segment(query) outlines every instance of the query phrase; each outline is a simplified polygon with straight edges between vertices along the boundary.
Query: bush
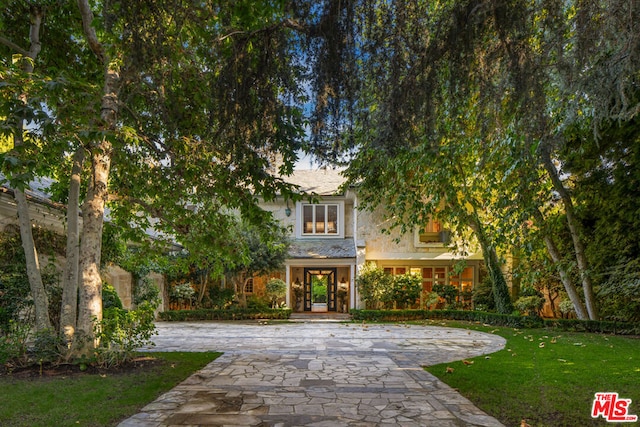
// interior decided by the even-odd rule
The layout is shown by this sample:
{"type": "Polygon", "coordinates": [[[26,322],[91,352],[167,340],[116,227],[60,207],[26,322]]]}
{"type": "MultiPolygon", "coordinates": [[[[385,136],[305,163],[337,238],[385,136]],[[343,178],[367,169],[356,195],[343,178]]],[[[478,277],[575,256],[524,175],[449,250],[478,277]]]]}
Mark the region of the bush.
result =
{"type": "Polygon", "coordinates": [[[493,290],[491,282],[490,276],[486,275],[483,279],[476,287],[473,291],[472,301],[475,308],[480,309],[484,311],[495,311],[495,299],[493,294],[493,290]]]}
{"type": "Polygon", "coordinates": [[[276,308],[278,299],[283,299],[286,295],[287,284],[283,280],[275,278],[271,278],[266,284],[266,292],[267,296],[271,298],[271,304],[272,308],[276,308]]]}
{"type": "Polygon", "coordinates": [[[419,299],[422,288],[422,280],[420,276],[415,275],[407,273],[409,274],[392,276],[391,285],[385,294],[388,295],[387,299],[389,303],[405,307],[413,305],[419,299]]]}
{"type": "Polygon", "coordinates": [[[640,333],[640,324],[608,321],[599,321],[568,319],[543,319],[537,316],[518,316],[477,311],[455,310],[351,310],[352,321],[391,321],[440,320],[453,320],[475,322],[497,326],[503,326],[517,328],[537,328],[544,327],[556,329],[601,333],[636,335],[640,333]]]}
{"type": "Polygon", "coordinates": [[[536,295],[530,296],[522,296],[514,303],[514,307],[523,314],[533,316],[537,316],[544,305],[545,299],[541,297],[536,295]]]}
{"type": "Polygon", "coordinates": [[[273,309],[269,308],[257,309],[244,309],[235,307],[230,309],[216,310],[207,309],[191,310],[178,310],[166,311],[159,313],[160,319],[166,321],[189,321],[212,320],[241,320],[264,319],[287,319],[290,317],[292,310],[288,308],[282,309],[273,309]]]}
{"type": "Polygon", "coordinates": [[[384,273],[384,270],[376,267],[372,262],[364,266],[359,273],[356,279],[356,283],[361,300],[365,303],[367,307],[375,308],[379,306],[384,299],[384,290],[389,287],[390,280],[391,276],[384,273]]]}
{"type": "Polygon", "coordinates": [[[117,292],[113,286],[104,282],[102,290],[102,299],[103,311],[113,308],[123,309],[123,305],[121,300],[117,292]]]}
{"type": "Polygon", "coordinates": [[[192,302],[193,298],[195,295],[195,291],[191,284],[192,283],[183,283],[172,286],[169,291],[169,295],[172,300],[179,302],[192,302]]]}
{"type": "Polygon", "coordinates": [[[434,284],[432,290],[435,292],[442,298],[445,299],[448,305],[451,305],[455,303],[455,300],[458,295],[458,290],[455,286],[442,284],[434,284]]]}
{"type": "Polygon", "coordinates": [[[0,365],[8,365],[9,363],[20,366],[28,364],[27,349],[27,343],[30,335],[31,325],[13,320],[8,320],[5,330],[0,330],[0,365]]]}
{"type": "Polygon", "coordinates": [[[209,287],[209,300],[207,305],[214,309],[223,309],[227,308],[232,305],[233,301],[235,297],[235,293],[233,289],[222,288],[222,289],[216,286],[209,287]]]}
{"type": "Polygon", "coordinates": [[[134,289],[133,296],[133,303],[137,306],[144,302],[148,302],[155,305],[159,305],[161,301],[159,288],[155,284],[149,277],[145,277],[138,280],[134,289]]]}
{"type": "Polygon", "coordinates": [[[120,365],[129,361],[134,357],[138,348],[151,344],[151,337],[157,332],[154,323],[156,305],[143,301],[135,310],[126,310],[116,307],[111,307],[104,310],[102,321],[97,322],[95,329],[96,337],[100,339],[100,344],[96,351],[96,360],[99,365],[108,367],[120,365]]]}
{"type": "Polygon", "coordinates": [[[376,308],[382,306],[389,308],[395,306],[406,306],[414,304],[419,299],[422,286],[422,281],[420,277],[411,274],[397,275],[393,276],[385,273],[383,269],[375,267],[375,264],[367,264],[360,272],[356,280],[361,299],[366,303],[367,307],[376,308]]]}

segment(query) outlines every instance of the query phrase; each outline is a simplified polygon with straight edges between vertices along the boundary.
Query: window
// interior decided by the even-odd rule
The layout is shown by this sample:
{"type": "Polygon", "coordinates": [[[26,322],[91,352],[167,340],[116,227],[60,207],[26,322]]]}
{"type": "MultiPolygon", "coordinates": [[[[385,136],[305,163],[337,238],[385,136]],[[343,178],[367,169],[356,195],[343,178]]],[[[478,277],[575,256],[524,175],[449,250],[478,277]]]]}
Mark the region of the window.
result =
{"type": "Polygon", "coordinates": [[[443,229],[442,224],[438,221],[432,218],[428,222],[419,233],[419,241],[422,243],[437,243],[442,242],[442,233],[443,229]]]}
{"type": "Polygon", "coordinates": [[[434,285],[444,285],[446,282],[446,267],[426,267],[422,269],[423,289],[430,292],[433,288],[434,285]]]}
{"type": "Polygon", "coordinates": [[[301,209],[302,213],[301,222],[301,236],[316,236],[320,235],[327,236],[337,236],[342,234],[341,229],[342,225],[340,222],[342,205],[338,204],[303,204],[301,209]]]}
{"type": "Polygon", "coordinates": [[[447,244],[449,239],[449,231],[445,229],[442,223],[436,219],[430,218],[427,224],[423,227],[415,230],[414,237],[414,243],[415,247],[427,247],[436,244],[436,245],[447,244]]]}
{"type": "Polygon", "coordinates": [[[249,278],[251,279],[248,279],[245,285],[245,290],[244,288],[245,293],[249,294],[253,293],[254,289],[254,282],[253,278],[249,278]]]}

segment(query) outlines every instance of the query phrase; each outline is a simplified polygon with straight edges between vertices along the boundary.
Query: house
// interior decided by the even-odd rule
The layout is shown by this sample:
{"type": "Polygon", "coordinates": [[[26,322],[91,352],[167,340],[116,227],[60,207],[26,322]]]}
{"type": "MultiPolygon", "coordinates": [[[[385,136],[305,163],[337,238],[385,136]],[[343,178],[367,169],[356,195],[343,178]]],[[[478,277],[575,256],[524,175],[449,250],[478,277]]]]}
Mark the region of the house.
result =
{"type": "Polygon", "coordinates": [[[475,253],[465,258],[462,273],[454,274],[454,267],[462,259],[447,248],[448,234],[437,221],[431,221],[421,230],[402,236],[384,233],[385,221],[382,209],[371,212],[358,209],[357,188],[341,188],[345,181],[338,170],[320,169],[316,170],[297,170],[285,180],[298,186],[302,192],[314,196],[295,203],[287,202],[280,198],[275,201],[261,203],[264,209],[272,212],[275,217],[292,230],[292,242],[282,275],[288,286],[286,304],[296,312],[346,312],[350,309],[364,307],[359,298],[355,280],[360,268],[370,261],[390,274],[416,274],[422,277],[423,290],[429,292],[435,284],[449,284],[455,286],[461,291],[471,291],[480,280],[481,253],[475,253]]]}

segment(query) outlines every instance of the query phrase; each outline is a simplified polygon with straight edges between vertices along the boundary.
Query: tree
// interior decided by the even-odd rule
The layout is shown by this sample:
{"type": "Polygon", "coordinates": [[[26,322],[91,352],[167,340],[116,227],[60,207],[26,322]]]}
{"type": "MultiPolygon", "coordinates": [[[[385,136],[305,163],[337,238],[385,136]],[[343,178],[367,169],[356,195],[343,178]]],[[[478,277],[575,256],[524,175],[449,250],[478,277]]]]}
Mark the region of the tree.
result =
{"type": "MultiPolygon", "coordinates": [[[[350,2],[354,24],[349,27],[357,67],[349,66],[350,77],[359,81],[352,99],[342,99],[342,110],[351,112],[354,122],[342,122],[344,133],[339,150],[357,150],[349,175],[363,190],[393,187],[390,192],[404,193],[394,198],[391,208],[400,226],[411,226],[424,218],[409,209],[429,206],[432,213],[439,205],[428,201],[406,202],[409,195],[428,188],[423,197],[450,204],[451,197],[443,198],[438,190],[457,185],[461,169],[465,177],[485,183],[473,186],[488,196],[475,205],[487,242],[474,216],[470,221],[483,245],[493,249],[509,243],[501,237],[506,234],[513,245],[523,236],[522,224],[531,219],[539,227],[579,316],[598,318],[593,281],[582,228],[577,217],[572,180],[564,168],[563,150],[573,130],[591,128],[597,140],[601,129],[612,121],[623,122],[634,119],[640,109],[637,95],[639,31],[635,31],[639,11],[627,1],[601,2],[566,2],[482,1],[408,2],[402,0],[387,2],[350,2]],[[441,147],[449,144],[467,155],[450,157],[453,164],[466,157],[460,168],[432,168],[437,159],[435,154],[422,162],[410,158],[428,152],[449,156],[441,147]],[[547,231],[557,218],[562,218],[572,245],[559,245],[547,231]],[[569,250],[584,297],[581,302],[572,278],[574,272],[565,268],[569,250]],[[441,170],[446,171],[428,187],[422,183],[441,170]],[[391,171],[380,178],[374,175],[385,168],[391,171]],[[511,196],[516,189],[524,194],[511,196]],[[498,179],[485,179],[488,173],[498,179]]],[[[462,217],[467,209],[465,201],[456,207],[462,217]]],[[[324,143],[325,148],[336,148],[335,139],[324,143]]]]}
{"type": "Polygon", "coordinates": [[[25,89],[30,85],[36,59],[41,49],[40,31],[44,13],[43,9],[37,5],[33,5],[29,9],[30,24],[28,42],[30,46],[26,49],[4,38],[0,38],[1,42],[17,52],[18,61],[18,67],[7,71],[19,74],[18,78],[23,80],[24,89],[20,90],[13,105],[9,108],[10,112],[7,117],[15,125],[12,134],[14,151],[5,155],[3,159],[16,167],[10,176],[14,184],[14,195],[18,212],[21,240],[26,260],[27,274],[34,302],[36,331],[43,331],[52,328],[48,313],[48,298],[42,280],[37,250],[34,243],[27,199],[24,191],[28,183],[28,177],[32,176],[29,170],[25,170],[23,162],[27,163],[25,159],[21,159],[19,153],[25,149],[25,139],[27,135],[24,128],[30,121],[29,95],[25,89]]]}
{"type": "MultiPolygon", "coordinates": [[[[42,84],[33,90],[43,117],[32,124],[43,136],[37,151],[25,153],[25,171],[58,177],[62,186],[75,183],[65,191],[58,191],[70,205],[70,219],[75,205],[82,205],[83,227],[78,265],[81,299],[76,335],[84,334],[92,342],[94,321],[101,317],[100,283],[101,237],[105,207],[108,203],[112,222],[127,230],[126,238],[142,240],[150,230],[162,245],[169,241],[183,242],[193,237],[198,224],[225,224],[238,213],[249,222],[259,223],[267,217],[258,207],[256,195],[268,198],[292,193],[293,188],[279,177],[291,171],[304,132],[301,54],[300,39],[290,33],[295,26],[288,3],[223,2],[176,8],[173,1],[111,3],[79,1],[74,11],[68,2],[42,1],[47,7],[49,45],[38,59],[42,84]],[[86,154],[84,159],[75,158],[76,169],[71,168],[73,153],[86,154]],[[273,155],[283,159],[274,174],[273,155]],[[76,202],[75,195],[78,186],[82,191],[76,202]]],[[[2,37],[3,53],[18,46],[9,39],[25,38],[11,24],[25,18],[24,2],[12,2],[3,15],[2,37]]],[[[67,291],[64,307],[72,307],[74,265],[67,266],[67,291]]],[[[225,253],[226,242],[222,239],[201,240],[210,247],[209,253],[225,253]]],[[[65,328],[73,330],[73,312],[66,310],[65,328]]],[[[20,93],[18,86],[4,85],[5,93],[20,93]]],[[[77,243],[72,231],[68,245],[71,251],[77,243]]],[[[3,74],[11,67],[4,59],[3,74]]],[[[1,116],[10,111],[5,103],[1,116]]]]}
{"type": "Polygon", "coordinates": [[[287,232],[278,223],[273,222],[255,226],[247,223],[239,224],[232,234],[236,239],[229,243],[237,254],[236,263],[227,270],[232,277],[237,299],[242,307],[246,307],[246,295],[245,291],[248,281],[257,275],[264,275],[281,269],[285,262],[289,246],[287,232]]]}

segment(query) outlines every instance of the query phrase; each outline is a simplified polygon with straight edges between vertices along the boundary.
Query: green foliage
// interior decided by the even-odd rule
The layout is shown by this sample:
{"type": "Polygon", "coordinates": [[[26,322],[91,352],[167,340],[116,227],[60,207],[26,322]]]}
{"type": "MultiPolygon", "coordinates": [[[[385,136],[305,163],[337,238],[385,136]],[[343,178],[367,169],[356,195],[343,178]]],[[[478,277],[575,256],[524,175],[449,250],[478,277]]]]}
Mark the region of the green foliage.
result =
{"type": "Polygon", "coordinates": [[[414,304],[419,300],[422,289],[422,281],[420,277],[411,274],[399,275],[393,275],[385,274],[384,270],[375,266],[372,262],[362,268],[356,278],[356,282],[361,299],[366,303],[367,307],[375,308],[380,307],[409,306],[414,304]]]}
{"type": "Polygon", "coordinates": [[[393,276],[390,287],[387,292],[389,301],[399,307],[408,307],[415,304],[419,300],[422,287],[422,280],[420,276],[408,273],[403,275],[397,275],[393,276]]]}
{"type": "Polygon", "coordinates": [[[284,298],[286,295],[287,284],[283,280],[275,278],[272,278],[267,281],[266,286],[266,295],[271,299],[272,305],[271,303],[272,308],[275,308],[278,300],[284,298]]]}
{"type": "Polygon", "coordinates": [[[103,310],[107,310],[111,308],[123,309],[123,305],[121,300],[115,288],[111,285],[107,283],[104,283],[102,289],[102,298],[103,310]]]}
{"type": "Polygon", "coordinates": [[[489,276],[484,276],[483,280],[481,280],[479,284],[477,284],[473,291],[472,300],[475,308],[481,311],[495,311],[495,299],[493,295],[493,290],[491,282],[489,276]]]}
{"type": "Polygon", "coordinates": [[[521,312],[521,314],[525,314],[530,316],[534,316],[539,315],[540,310],[543,308],[545,302],[544,298],[534,295],[530,296],[521,296],[514,304],[515,308],[521,312]]]}
{"type": "Polygon", "coordinates": [[[360,270],[356,278],[356,283],[361,300],[365,303],[367,307],[375,308],[384,300],[385,289],[389,288],[392,276],[385,274],[383,269],[378,268],[372,263],[368,263],[360,270]]]}
{"type": "Polygon", "coordinates": [[[2,331],[0,329],[0,365],[10,364],[14,366],[21,366],[27,364],[29,360],[27,356],[28,344],[28,340],[30,339],[31,327],[28,323],[20,322],[13,320],[9,320],[2,331]]]}
{"type": "Polygon", "coordinates": [[[147,277],[142,277],[144,278],[138,279],[134,287],[133,294],[133,303],[137,306],[145,302],[151,303],[153,305],[159,305],[161,301],[160,292],[159,288],[155,284],[151,278],[147,277]]]}
{"type": "Polygon", "coordinates": [[[171,286],[169,290],[169,294],[170,298],[176,301],[181,302],[192,301],[195,295],[195,291],[190,283],[182,283],[171,286]]]}
{"type": "Polygon", "coordinates": [[[219,309],[223,309],[227,308],[231,306],[235,297],[235,290],[226,288],[222,288],[215,286],[209,287],[209,294],[208,305],[211,306],[206,308],[219,309]]]}
{"type": "Polygon", "coordinates": [[[261,309],[255,309],[235,307],[224,309],[213,310],[209,309],[187,310],[176,310],[160,312],[159,315],[160,319],[166,321],[186,321],[209,320],[241,320],[264,319],[287,319],[290,317],[292,310],[288,308],[272,309],[267,306],[269,305],[263,303],[261,309]]]}
{"type": "Polygon", "coordinates": [[[458,296],[458,290],[455,286],[442,284],[433,284],[432,290],[437,293],[440,297],[445,299],[448,305],[454,304],[457,296],[458,296]]]}
{"type": "Polygon", "coordinates": [[[8,332],[11,327],[13,321],[24,321],[28,319],[20,318],[21,313],[33,304],[30,298],[30,288],[26,272],[26,267],[24,255],[21,245],[20,236],[17,232],[6,232],[0,233],[0,332],[8,332]]]}
{"type": "Polygon", "coordinates": [[[139,348],[152,344],[151,338],[156,332],[154,322],[156,305],[143,301],[135,310],[126,310],[113,306],[105,309],[102,320],[96,324],[96,336],[100,341],[100,345],[95,349],[97,365],[108,367],[117,366],[131,361],[139,348]]]}
{"type": "Polygon", "coordinates": [[[63,341],[59,334],[57,334],[55,330],[44,330],[40,331],[37,331],[34,335],[32,344],[29,350],[31,361],[41,365],[44,363],[55,363],[61,361],[61,349],[63,345],[63,341]]]}
{"type": "Polygon", "coordinates": [[[454,320],[474,322],[489,325],[519,328],[535,328],[544,327],[562,330],[629,335],[634,335],[640,333],[640,324],[636,323],[622,322],[569,319],[543,319],[538,316],[529,316],[511,315],[478,311],[458,310],[349,310],[353,321],[404,321],[428,319],[433,320],[454,320]]]}

